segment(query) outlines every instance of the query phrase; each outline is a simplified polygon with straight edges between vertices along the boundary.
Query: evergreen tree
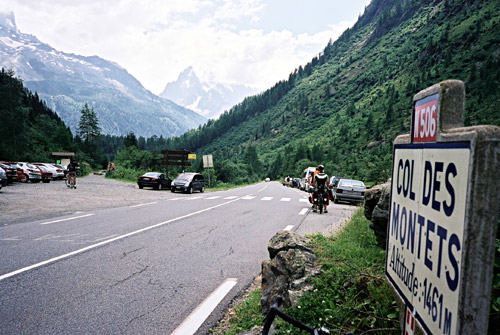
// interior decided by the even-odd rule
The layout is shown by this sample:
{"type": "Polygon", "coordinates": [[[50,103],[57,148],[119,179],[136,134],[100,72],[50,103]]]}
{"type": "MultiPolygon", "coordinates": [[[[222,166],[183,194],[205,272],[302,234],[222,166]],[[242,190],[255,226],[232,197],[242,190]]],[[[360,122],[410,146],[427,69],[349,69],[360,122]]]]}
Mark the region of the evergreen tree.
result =
{"type": "Polygon", "coordinates": [[[99,122],[96,114],[93,108],[94,107],[90,108],[86,102],[81,111],[81,115],[80,120],[78,124],[79,130],[79,135],[86,143],[91,142],[100,136],[101,130],[99,126],[99,122]]]}

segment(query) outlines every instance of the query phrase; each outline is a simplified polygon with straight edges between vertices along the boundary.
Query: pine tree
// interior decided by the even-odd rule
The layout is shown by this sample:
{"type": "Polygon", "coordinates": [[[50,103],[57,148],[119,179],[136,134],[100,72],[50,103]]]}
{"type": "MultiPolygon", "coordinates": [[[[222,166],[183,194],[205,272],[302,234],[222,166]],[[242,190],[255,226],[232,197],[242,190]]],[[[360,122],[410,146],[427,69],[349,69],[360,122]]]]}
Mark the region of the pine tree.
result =
{"type": "Polygon", "coordinates": [[[81,111],[81,115],[80,120],[78,124],[79,130],[79,135],[86,143],[91,142],[101,135],[101,130],[99,126],[99,122],[96,114],[93,108],[94,107],[90,108],[86,102],[81,111]]]}

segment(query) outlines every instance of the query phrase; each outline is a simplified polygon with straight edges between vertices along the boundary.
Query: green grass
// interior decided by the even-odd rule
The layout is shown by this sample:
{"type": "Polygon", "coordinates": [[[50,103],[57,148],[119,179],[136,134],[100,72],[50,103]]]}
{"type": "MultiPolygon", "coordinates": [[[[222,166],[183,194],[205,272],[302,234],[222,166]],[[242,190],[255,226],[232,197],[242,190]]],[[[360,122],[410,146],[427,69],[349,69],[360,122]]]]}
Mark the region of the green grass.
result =
{"type": "MultiPolygon", "coordinates": [[[[287,309],[287,313],[313,327],[325,327],[332,331],[349,331],[355,334],[362,334],[368,332],[372,334],[399,334],[400,330],[397,307],[391,291],[385,279],[384,268],[385,252],[376,246],[375,237],[369,227],[369,222],[364,218],[362,209],[359,209],[342,232],[336,236],[326,237],[320,234],[311,236],[314,249],[322,266],[322,273],[317,277],[313,279],[314,290],[303,297],[295,307],[287,309]]],[[[262,319],[260,301],[260,290],[254,292],[242,305],[238,306],[234,316],[230,319],[231,328],[225,332],[216,334],[236,334],[240,331],[250,329],[255,325],[261,325],[262,319]],[[252,314],[251,318],[244,317],[252,314]]],[[[279,319],[275,325],[277,329],[277,334],[301,334],[301,332],[279,319]]]]}

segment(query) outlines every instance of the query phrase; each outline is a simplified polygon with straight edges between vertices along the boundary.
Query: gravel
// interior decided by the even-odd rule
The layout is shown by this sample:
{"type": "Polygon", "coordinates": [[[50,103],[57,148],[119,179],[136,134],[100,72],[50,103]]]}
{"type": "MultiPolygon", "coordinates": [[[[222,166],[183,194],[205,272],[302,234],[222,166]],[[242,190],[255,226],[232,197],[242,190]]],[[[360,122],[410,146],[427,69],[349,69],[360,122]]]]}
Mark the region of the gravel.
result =
{"type": "Polygon", "coordinates": [[[49,183],[21,183],[17,182],[5,187],[0,190],[0,226],[17,223],[48,219],[64,215],[101,209],[133,205],[166,199],[172,196],[170,191],[159,191],[148,188],[140,190],[135,183],[123,182],[111,179],[107,179],[102,175],[92,175],[77,178],[77,189],[68,189],[63,180],[56,180],[49,183]]]}

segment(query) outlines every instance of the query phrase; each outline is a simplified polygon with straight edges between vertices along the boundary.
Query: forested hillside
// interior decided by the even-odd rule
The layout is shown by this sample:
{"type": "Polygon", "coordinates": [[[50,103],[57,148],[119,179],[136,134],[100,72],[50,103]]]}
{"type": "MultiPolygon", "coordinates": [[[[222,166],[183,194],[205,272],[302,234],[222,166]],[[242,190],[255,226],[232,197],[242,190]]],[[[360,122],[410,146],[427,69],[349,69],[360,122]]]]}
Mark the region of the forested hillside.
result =
{"type": "Polygon", "coordinates": [[[73,147],[73,138],[71,132],[57,114],[50,110],[43,101],[41,101],[36,93],[34,94],[25,88],[21,80],[14,78],[14,72],[2,69],[0,73],[0,159],[19,161],[51,161],[51,152],[60,151],[66,151],[73,147]]]}
{"type": "Polygon", "coordinates": [[[247,98],[217,119],[183,135],[166,141],[168,148],[188,149],[199,155],[213,154],[218,179],[223,181],[254,180],[265,177],[297,176],[306,167],[324,163],[329,174],[355,177],[374,182],[386,180],[391,173],[392,143],[396,135],[409,132],[413,96],[420,90],[446,79],[460,79],[466,84],[466,106],[465,125],[486,124],[500,125],[500,114],[496,108],[500,103],[500,1],[472,0],[373,0],[355,25],[344,33],[337,41],[328,43],[322,52],[308,64],[293,71],[288,78],[259,95],[247,98]]]}

